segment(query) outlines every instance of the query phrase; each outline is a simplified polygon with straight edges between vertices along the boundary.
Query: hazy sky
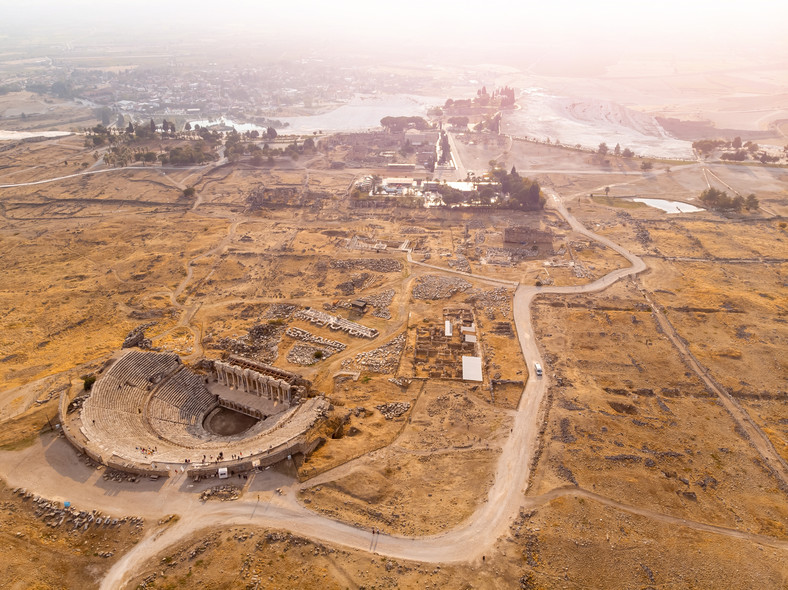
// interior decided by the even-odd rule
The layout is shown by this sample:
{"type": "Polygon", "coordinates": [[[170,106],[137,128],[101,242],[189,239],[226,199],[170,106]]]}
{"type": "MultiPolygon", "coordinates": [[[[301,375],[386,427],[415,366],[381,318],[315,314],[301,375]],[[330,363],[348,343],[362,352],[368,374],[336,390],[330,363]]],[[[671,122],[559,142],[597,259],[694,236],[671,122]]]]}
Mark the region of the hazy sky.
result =
{"type": "Polygon", "coordinates": [[[394,55],[413,45],[427,52],[434,46],[446,51],[490,53],[532,48],[534,44],[563,53],[569,58],[597,51],[627,53],[638,50],[672,53],[701,49],[733,54],[770,52],[780,57],[788,54],[785,26],[788,21],[788,3],[771,0],[711,0],[643,2],[639,0],[543,0],[539,2],[490,0],[479,2],[436,0],[320,0],[283,1],[253,0],[202,1],[196,0],[27,0],[20,2],[2,1],[0,32],[17,36],[20,32],[64,29],[76,25],[98,32],[130,37],[147,32],[202,35],[220,37],[231,31],[246,31],[239,41],[250,38],[261,42],[267,39],[292,40],[328,49],[349,47],[394,55]]]}

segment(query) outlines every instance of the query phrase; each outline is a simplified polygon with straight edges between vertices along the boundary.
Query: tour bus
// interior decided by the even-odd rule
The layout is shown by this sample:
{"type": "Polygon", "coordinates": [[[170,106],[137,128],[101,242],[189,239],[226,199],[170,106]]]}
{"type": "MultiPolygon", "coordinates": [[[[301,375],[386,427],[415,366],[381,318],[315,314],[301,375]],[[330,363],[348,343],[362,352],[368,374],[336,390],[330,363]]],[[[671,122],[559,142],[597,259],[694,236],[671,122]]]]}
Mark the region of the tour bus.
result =
{"type": "Polygon", "coordinates": [[[538,376],[542,376],[543,371],[541,366],[538,362],[534,362],[534,366],[536,375],[538,376]]]}

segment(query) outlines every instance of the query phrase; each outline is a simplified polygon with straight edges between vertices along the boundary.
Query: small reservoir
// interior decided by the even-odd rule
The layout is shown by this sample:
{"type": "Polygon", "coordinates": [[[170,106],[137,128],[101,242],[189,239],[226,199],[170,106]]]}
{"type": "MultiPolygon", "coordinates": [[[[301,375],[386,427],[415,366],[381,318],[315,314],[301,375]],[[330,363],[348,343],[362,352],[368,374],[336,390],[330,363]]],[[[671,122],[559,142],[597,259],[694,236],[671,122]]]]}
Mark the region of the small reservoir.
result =
{"type": "Polygon", "coordinates": [[[682,213],[689,213],[703,211],[705,210],[683,202],[658,199],[640,198],[634,198],[633,201],[636,202],[643,203],[649,206],[660,209],[669,214],[682,213]]]}

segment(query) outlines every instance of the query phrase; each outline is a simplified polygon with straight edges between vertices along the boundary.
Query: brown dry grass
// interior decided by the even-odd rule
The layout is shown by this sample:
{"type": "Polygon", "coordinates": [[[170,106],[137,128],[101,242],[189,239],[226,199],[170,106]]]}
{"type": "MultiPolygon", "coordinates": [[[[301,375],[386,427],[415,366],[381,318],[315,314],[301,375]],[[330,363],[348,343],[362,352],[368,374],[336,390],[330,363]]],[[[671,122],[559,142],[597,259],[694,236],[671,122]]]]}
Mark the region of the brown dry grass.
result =
{"type": "Polygon", "coordinates": [[[55,528],[50,527],[35,516],[31,499],[23,500],[6,486],[4,482],[0,482],[0,575],[3,587],[16,589],[29,588],[52,589],[67,588],[97,588],[101,579],[112,565],[142,537],[144,529],[125,524],[115,528],[100,528],[92,527],[87,531],[74,532],[68,524],[55,528]],[[98,553],[111,553],[112,557],[101,557],[98,553]]]}
{"type": "Polygon", "coordinates": [[[734,421],[683,362],[667,338],[660,333],[648,308],[638,307],[644,300],[634,287],[618,285],[601,295],[569,297],[536,302],[535,317],[549,372],[558,374],[543,444],[544,449],[533,483],[535,493],[572,482],[608,497],[684,517],[765,534],[784,536],[788,518],[777,483],[760,464],[760,458],[739,432],[734,421]]]}

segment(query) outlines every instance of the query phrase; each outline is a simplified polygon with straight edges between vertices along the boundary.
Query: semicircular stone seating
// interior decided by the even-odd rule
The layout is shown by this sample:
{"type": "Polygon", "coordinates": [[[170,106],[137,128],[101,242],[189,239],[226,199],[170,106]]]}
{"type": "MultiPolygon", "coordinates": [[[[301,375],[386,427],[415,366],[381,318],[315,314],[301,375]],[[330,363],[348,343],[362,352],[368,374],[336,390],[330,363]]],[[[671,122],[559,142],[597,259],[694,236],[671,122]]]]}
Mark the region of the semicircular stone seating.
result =
{"type": "MultiPolygon", "coordinates": [[[[202,376],[182,365],[177,355],[134,350],[128,352],[107,369],[94,385],[90,396],[83,405],[80,416],[82,432],[89,441],[89,445],[103,457],[108,458],[113,455],[139,463],[184,463],[185,459],[200,464],[204,455],[208,462],[222,451],[226,460],[232,455],[248,456],[261,453],[286,443],[309,428],[320,415],[320,406],[315,398],[259,423],[244,434],[226,437],[211,434],[202,427],[203,418],[219,404],[218,397],[209,391],[202,376]]],[[[261,380],[246,369],[232,366],[233,383],[285,399],[290,389],[274,379],[261,380]]]]}

